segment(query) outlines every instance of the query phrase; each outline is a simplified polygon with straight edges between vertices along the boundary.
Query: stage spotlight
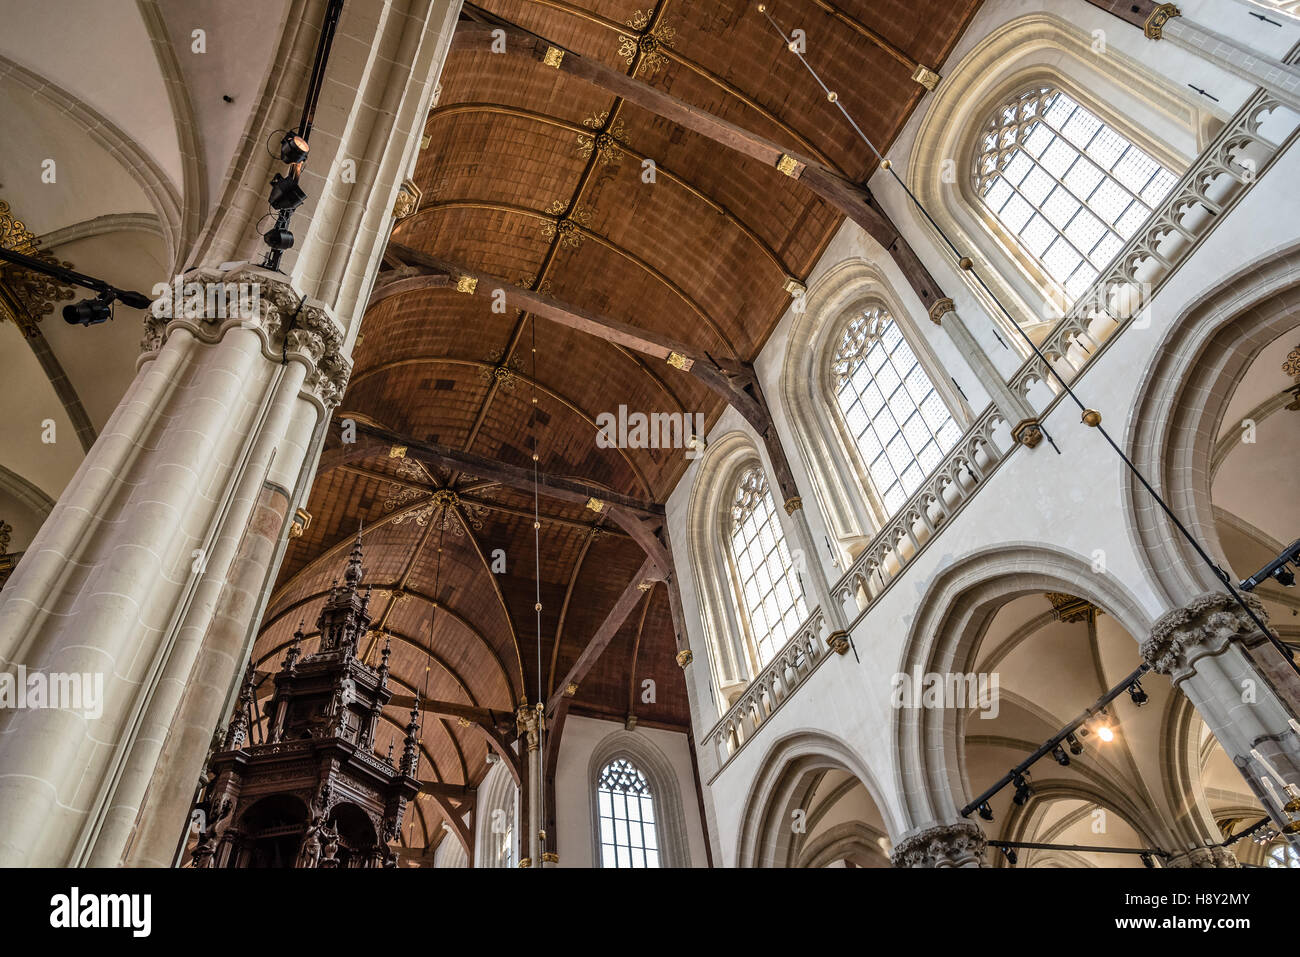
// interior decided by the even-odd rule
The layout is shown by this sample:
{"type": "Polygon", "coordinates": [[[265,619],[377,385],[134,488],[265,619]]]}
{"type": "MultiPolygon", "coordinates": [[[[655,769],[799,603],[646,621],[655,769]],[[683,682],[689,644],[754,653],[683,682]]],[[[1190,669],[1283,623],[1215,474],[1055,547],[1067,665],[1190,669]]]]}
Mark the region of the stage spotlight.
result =
{"type": "Polygon", "coordinates": [[[279,147],[279,154],[282,161],[291,165],[302,163],[307,157],[310,147],[306,139],[293,130],[285,131],[279,147]]]}
{"type": "Polygon", "coordinates": [[[1011,848],[1002,847],[1000,849],[1006,858],[1009,864],[1014,865],[1017,863],[1018,857],[1015,850],[1011,848]]]}
{"type": "Polygon", "coordinates": [[[978,808],[979,815],[983,820],[992,822],[994,819],[994,814],[992,809],[988,802],[986,801],[980,804],[978,808]]]}
{"type": "Polygon", "coordinates": [[[1066,736],[1066,741],[1069,746],[1070,753],[1076,756],[1082,754],[1084,749],[1082,744],[1073,732],[1066,736]]]}
{"type": "Polygon", "coordinates": [[[1149,853],[1143,853],[1139,855],[1144,867],[1152,870],[1155,866],[1153,856],[1149,853]]]}
{"type": "Polygon", "coordinates": [[[115,292],[107,291],[101,293],[93,299],[87,299],[64,307],[63,316],[66,322],[86,326],[102,323],[112,318],[112,305],[116,298],[115,292]]]}
{"type": "Polygon", "coordinates": [[[286,228],[276,226],[266,232],[263,236],[264,241],[272,250],[283,251],[292,248],[294,241],[294,234],[286,228]]]}
{"type": "Polygon", "coordinates": [[[299,186],[296,178],[286,177],[278,173],[273,176],[269,198],[269,205],[277,211],[296,210],[306,200],[306,194],[299,186]]]}
{"type": "Polygon", "coordinates": [[[1139,681],[1134,681],[1127,689],[1131,699],[1136,706],[1140,707],[1148,702],[1149,698],[1148,694],[1143,690],[1139,681]]]}
{"type": "Polygon", "coordinates": [[[1023,775],[1017,775],[1013,780],[1016,789],[1013,797],[1013,802],[1018,806],[1024,806],[1033,792],[1031,787],[1025,780],[1023,775]]]}
{"type": "Polygon", "coordinates": [[[1286,587],[1292,587],[1295,583],[1295,574],[1288,568],[1284,566],[1274,569],[1273,576],[1278,583],[1286,587]]]}
{"type": "Polygon", "coordinates": [[[1070,757],[1059,743],[1052,751],[1053,756],[1059,765],[1067,767],[1070,763],[1070,757]]]}
{"type": "Polygon", "coordinates": [[[1108,724],[1099,726],[1097,733],[1099,738],[1104,742],[1108,743],[1114,740],[1115,734],[1108,724]]]}

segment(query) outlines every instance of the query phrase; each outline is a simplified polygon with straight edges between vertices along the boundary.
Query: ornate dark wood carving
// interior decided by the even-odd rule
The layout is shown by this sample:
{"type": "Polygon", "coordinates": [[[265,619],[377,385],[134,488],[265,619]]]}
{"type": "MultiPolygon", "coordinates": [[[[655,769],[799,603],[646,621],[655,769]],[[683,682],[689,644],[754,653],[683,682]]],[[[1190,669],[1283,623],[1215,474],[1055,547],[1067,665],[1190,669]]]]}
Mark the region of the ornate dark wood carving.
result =
{"type": "Polygon", "coordinates": [[[267,732],[256,744],[250,739],[256,674],[250,666],[221,748],[210,758],[208,782],[199,809],[200,837],[189,864],[194,867],[396,867],[395,849],[407,804],[420,792],[418,773],[419,708],[412,707],[399,761],[375,752],[375,731],[383,709],[393,697],[389,687],[389,648],[385,644],[380,665],[374,669],[357,658],[358,645],[370,627],[370,587],[362,588],[362,548],[359,534],[341,584],[336,581],[317,621],[322,639],[316,652],[303,658],[300,629],[273,678],[275,690],[262,715],[267,732]]]}

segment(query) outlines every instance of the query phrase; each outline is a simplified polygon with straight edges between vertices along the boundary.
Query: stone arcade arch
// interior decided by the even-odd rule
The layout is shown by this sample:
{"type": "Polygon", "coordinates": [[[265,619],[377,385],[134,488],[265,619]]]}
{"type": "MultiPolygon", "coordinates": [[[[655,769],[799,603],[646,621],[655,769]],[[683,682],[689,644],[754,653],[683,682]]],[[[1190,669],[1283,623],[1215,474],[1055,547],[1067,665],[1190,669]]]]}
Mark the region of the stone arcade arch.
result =
{"type": "MultiPolygon", "coordinates": [[[[1300,326],[1295,302],[1300,285],[1300,244],[1279,249],[1194,299],[1194,305],[1172,323],[1141,380],[1127,425],[1126,447],[1135,464],[1159,488],[1172,510],[1216,562],[1227,565],[1217,529],[1211,492],[1212,464],[1216,442],[1235,384],[1262,349],[1279,336],[1300,326]]],[[[1149,577],[1172,608],[1203,592],[1221,590],[1221,585],[1143,489],[1131,478],[1124,486],[1124,506],[1149,577]]],[[[1233,569],[1245,576],[1255,569],[1233,569]]]]}
{"type": "Polygon", "coordinates": [[[851,747],[837,737],[812,729],[799,729],[774,742],[760,766],[747,796],[742,816],[734,867],[814,867],[845,859],[861,866],[881,866],[888,861],[880,839],[891,841],[901,832],[890,813],[875,776],[851,747]],[[793,813],[801,807],[821,774],[830,770],[847,772],[863,787],[883,822],[883,830],[864,821],[843,822],[806,841],[791,827],[793,813]]]}
{"type": "MultiPolygon", "coordinates": [[[[1111,615],[1130,635],[1145,636],[1152,621],[1135,597],[1112,576],[1095,574],[1085,558],[1054,547],[1025,542],[1013,542],[981,549],[948,566],[928,587],[908,636],[899,668],[900,672],[968,672],[985,629],[997,610],[1014,598],[1033,593],[1062,592],[1085,599],[1111,615]]],[[[959,717],[955,709],[920,709],[897,709],[892,730],[897,750],[895,784],[902,799],[908,829],[954,819],[970,791],[961,747],[956,746],[959,717]]]]}

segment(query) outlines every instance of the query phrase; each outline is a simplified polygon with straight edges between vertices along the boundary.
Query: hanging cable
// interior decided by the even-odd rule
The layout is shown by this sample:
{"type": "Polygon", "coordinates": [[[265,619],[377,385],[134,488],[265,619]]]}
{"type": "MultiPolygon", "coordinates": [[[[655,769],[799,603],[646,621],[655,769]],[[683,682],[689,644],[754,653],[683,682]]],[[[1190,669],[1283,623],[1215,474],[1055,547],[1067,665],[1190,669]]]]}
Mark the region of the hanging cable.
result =
{"type": "Polygon", "coordinates": [[[876,157],[881,168],[890,175],[955,256],[959,267],[970,275],[1025,342],[1036,358],[1041,361],[1047,372],[1084,414],[1084,421],[1097,430],[1128,469],[1174,525],[1215,577],[1219,579],[1233,599],[1297,674],[1300,670],[1292,652],[1264,623],[1246,602],[1232,582],[1231,576],[1215,562],[1101,424],[1100,416],[1086,406],[975,269],[973,258],[962,254],[920,201],[845,108],[835,91],[830,90],[802,53],[795,39],[787,35],[768,11],[765,4],[758,4],[758,10],[782,38],[786,46],[802,63],[833,105],[837,108],[862,141],[876,157]],[[1096,421],[1088,419],[1090,413],[1096,421]]]}
{"type": "MultiPolygon", "coordinates": [[[[426,666],[420,692],[416,700],[416,709],[423,702],[428,702],[428,688],[433,657],[434,626],[440,591],[440,578],[443,547],[443,539],[446,529],[448,504],[444,502],[441,508],[438,526],[439,532],[435,565],[435,577],[432,595],[433,599],[428,628],[428,644],[426,650],[426,666]]],[[[416,815],[412,814],[408,826],[408,845],[413,847],[414,825],[416,815]]],[[[420,761],[420,749],[417,745],[413,775],[418,780],[420,761]]],[[[418,744],[422,744],[423,730],[423,720],[421,717],[418,744]]]]}
{"type": "MultiPolygon", "coordinates": [[[[531,417],[534,506],[534,548],[537,692],[537,728],[539,760],[537,765],[540,772],[544,767],[545,743],[545,711],[542,676],[542,643],[540,579],[540,517],[539,494],[539,444],[537,432],[537,379],[536,318],[530,315],[531,383],[531,403],[533,408],[531,417]]],[[[545,812],[545,780],[540,780],[537,788],[539,833],[546,824],[545,812]]],[[[542,834],[538,834],[538,847],[544,858],[546,851],[542,844],[542,834]]],[[[540,870],[544,861],[538,860],[536,864],[540,870]]]]}

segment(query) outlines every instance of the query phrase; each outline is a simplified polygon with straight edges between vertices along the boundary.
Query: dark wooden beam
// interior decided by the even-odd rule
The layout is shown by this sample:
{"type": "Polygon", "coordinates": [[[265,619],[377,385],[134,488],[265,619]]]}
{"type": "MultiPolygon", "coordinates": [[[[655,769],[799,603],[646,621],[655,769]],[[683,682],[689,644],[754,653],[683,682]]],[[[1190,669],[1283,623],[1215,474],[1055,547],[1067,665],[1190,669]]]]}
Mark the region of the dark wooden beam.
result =
{"type": "Polygon", "coordinates": [[[390,242],[388,249],[408,265],[389,274],[381,274],[370,301],[371,305],[391,295],[417,288],[416,277],[423,274],[429,287],[455,286],[462,276],[473,280],[469,295],[491,299],[497,289],[504,293],[504,304],[566,327],[590,334],[640,353],[666,361],[676,353],[686,363],[678,367],[689,370],[693,362],[706,361],[704,354],[670,338],[589,311],[538,292],[506,282],[499,278],[456,263],[438,259],[413,248],[390,242]]]}
{"type": "Polygon", "coordinates": [[[819,162],[784,147],[595,60],[591,60],[503,20],[499,23],[460,23],[453,37],[452,45],[486,50],[492,47],[494,30],[506,32],[506,52],[527,56],[594,85],[656,115],[699,134],[724,147],[786,173],[837,208],[890,251],[901,258],[900,265],[927,309],[942,296],[937,286],[865,186],[854,182],[819,162]]]}
{"type": "MultiPolygon", "coordinates": [[[[440,467],[468,473],[509,487],[531,492],[534,487],[534,474],[531,469],[515,466],[484,456],[426,442],[385,429],[356,421],[356,433],[375,439],[388,446],[404,446],[407,450],[407,456],[440,467]]],[[[607,505],[617,505],[640,516],[662,519],[664,512],[662,505],[591,485],[577,479],[541,472],[536,477],[539,494],[558,500],[583,504],[595,499],[607,505]]],[[[321,470],[375,454],[377,448],[371,444],[353,443],[349,446],[329,450],[322,458],[321,470]]]]}
{"type": "Polygon", "coordinates": [[[446,799],[461,802],[465,802],[472,799],[476,789],[465,785],[459,785],[436,782],[426,781],[420,783],[420,793],[440,796],[446,799]]]}
{"type": "Polygon", "coordinates": [[[654,559],[647,557],[570,669],[557,685],[547,705],[548,714],[553,714],[564,698],[570,685],[580,685],[637,604],[646,599],[646,593],[653,584],[657,568],[654,559]]]}
{"type": "MultiPolygon", "coordinates": [[[[515,725],[513,712],[494,711],[490,709],[444,701],[425,699],[420,699],[418,708],[425,713],[442,717],[466,720],[494,730],[505,737],[514,733],[515,725]]],[[[394,694],[390,700],[389,705],[405,710],[412,708],[417,701],[413,695],[394,694]]]]}
{"type": "Polygon", "coordinates": [[[388,250],[406,265],[381,275],[371,296],[370,305],[397,294],[419,288],[454,288],[461,276],[474,280],[471,295],[491,297],[499,289],[504,295],[506,305],[669,363],[690,374],[738,410],[760,436],[769,454],[783,502],[799,495],[795,481],[752,365],[725,360],[719,361],[670,338],[632,326],[455,263],[439,259],[402,244],[390,243],[388,250]],[[421,276],[427,280],[428,286],[420,286],[421,276]]]}

